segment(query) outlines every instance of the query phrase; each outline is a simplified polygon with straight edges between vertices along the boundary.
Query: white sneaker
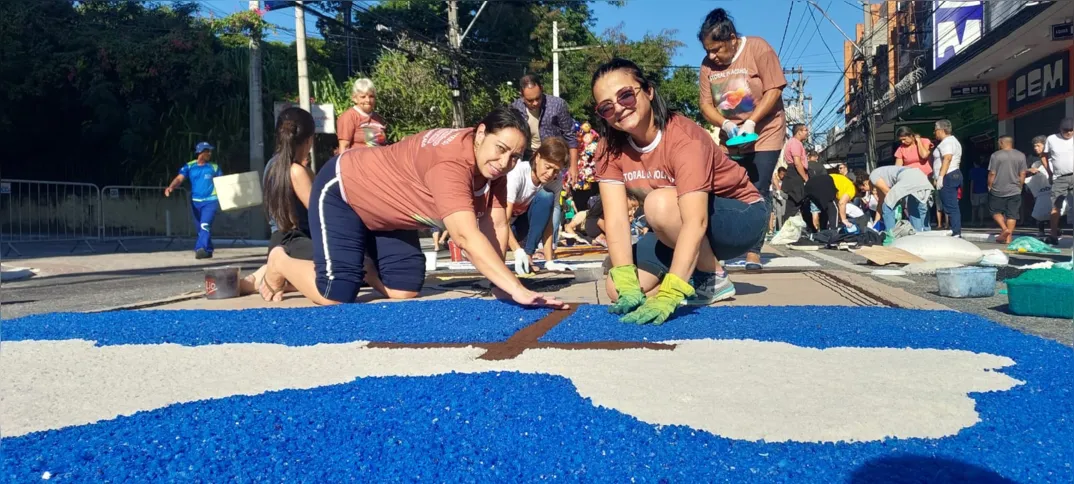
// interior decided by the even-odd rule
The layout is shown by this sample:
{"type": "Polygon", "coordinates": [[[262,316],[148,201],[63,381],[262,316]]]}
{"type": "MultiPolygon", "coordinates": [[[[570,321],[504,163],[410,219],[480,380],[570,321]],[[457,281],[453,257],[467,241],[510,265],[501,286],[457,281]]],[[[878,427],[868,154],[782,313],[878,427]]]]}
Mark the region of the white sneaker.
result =
{"type": "Polygon", "coordinates": [[[720,277],[713,273],[708,273],[699,271],[695,271],[691,281],[696,293],[685,301],[687,305],[700,306],[707,305],[734,297],[736,293],[735,287],[728,277],[720,277]]]}

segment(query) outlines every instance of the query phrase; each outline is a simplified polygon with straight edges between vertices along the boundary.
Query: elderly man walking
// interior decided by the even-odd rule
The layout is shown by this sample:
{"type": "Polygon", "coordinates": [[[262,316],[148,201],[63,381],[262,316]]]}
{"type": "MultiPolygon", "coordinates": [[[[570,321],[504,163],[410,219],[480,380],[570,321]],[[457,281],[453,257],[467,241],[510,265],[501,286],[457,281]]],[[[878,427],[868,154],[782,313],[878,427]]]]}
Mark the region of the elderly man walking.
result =
{"type": "MultiPolygon", "coordinates": [[[[568,183],[572,183],[578,176],[579,143],[574,133],[574,121],[569,112],[567,103],[561,98],[544,93],[542,85],[538,76],[530,74],[520,78],[520,98],[512,103],[512,107],[516,110],[528,121],[531,134],[525,160],[532,161],[533,154],[540,148],[542,139],[554,137],[562,138],[568,146],[570,159],[567,176],[568,183]]],[[[545,244],[552,244],[552,254],[557,241],[562,215],[562,209],[558,199],[563,187],[563,177],[557,177],[542,188],[531,203],[528,213],[530,228],[524,249],[527,255],[533,256],[543,235],[545,244]]],[[[552,270],[562,268],[553,261],[546,261],[545,268],[552,270]]]]}
{"type": "Polygon", "coordinates": [[[1047,137],[1041,159],[1042,165],[1052,182],[1051,194],[1052,206],[1050,221],[1051,234],[1047,242],[1054,245],[1058,244],[1060,232],[1059,225],[1060,213],[1065,198],[1068,205],[1074,203],[1074,119],[1066,118],[1061,121],[1059,133],[1047,137]]]}
{"type": "Polygon", "coordinates": [[[958,191],[962,184],[963,179],[960,169],[962,155],[962,146],[953,134],[952,125],[948,119],[936,121],[934,133],[938,143],[933,153],[933,173],[935,177],[935,185],[940,194],[940,198],[944,211],[947,215],[952,232],[952,236],[961,238],[962,223],[958,197],[958,191]]]}

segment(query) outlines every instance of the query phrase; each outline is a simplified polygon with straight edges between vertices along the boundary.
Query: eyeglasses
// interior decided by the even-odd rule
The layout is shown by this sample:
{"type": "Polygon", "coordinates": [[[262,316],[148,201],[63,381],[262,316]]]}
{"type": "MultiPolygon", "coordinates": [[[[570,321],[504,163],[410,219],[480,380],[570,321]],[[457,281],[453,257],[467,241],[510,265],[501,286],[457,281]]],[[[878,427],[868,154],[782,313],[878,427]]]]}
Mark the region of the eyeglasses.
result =
{"type": "Polygon", "coordinates": [[[609,101],[605,101],[596,106],[595,111],[600,117],[606,120],[610,120],[615,114],[615,103],[627,109],[635,108],[637,101],[635,91],[641,88],[636,87],[625,87],[617,92],[615,102],[609,101]]]}

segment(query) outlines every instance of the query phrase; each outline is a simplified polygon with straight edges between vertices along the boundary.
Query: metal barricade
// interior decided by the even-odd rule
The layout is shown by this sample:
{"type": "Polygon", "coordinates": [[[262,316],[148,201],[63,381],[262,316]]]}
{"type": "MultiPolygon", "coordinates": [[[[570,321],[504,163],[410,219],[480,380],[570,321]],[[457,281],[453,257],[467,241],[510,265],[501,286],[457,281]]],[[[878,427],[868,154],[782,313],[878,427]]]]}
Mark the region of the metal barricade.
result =
{"type": "Polygon", "coordinates": [[[192,215],[188,192],[182,187],[174,189],[169,197],[164,196],[165,186],[118,186],[113,185],[101,188],[101,240],[116,243],[114,251],[122,250],[129,252],[126,242],[149,239],[167,242],[166,249],[177,239],[195,237],[195,228],[192,222],[192,215]]]}
{"type": "Polygon", "coordinates": [[[89,242],[99,239],[101,216],[100,189],[94,184],[12,179],[0,179],[0,246],[4,247],[3,256],[12,251],[21,256],[14,244],[34,242],[74,242],[71,252],[84,245],[94,252],[94,246],[89,242]]]}

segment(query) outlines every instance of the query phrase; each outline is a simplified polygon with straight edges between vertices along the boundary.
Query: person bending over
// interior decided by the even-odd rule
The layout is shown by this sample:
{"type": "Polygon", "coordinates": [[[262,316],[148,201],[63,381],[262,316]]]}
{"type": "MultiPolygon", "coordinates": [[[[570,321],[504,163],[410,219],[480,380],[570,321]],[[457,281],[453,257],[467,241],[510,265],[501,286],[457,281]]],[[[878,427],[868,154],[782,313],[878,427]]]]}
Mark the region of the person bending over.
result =
{"type": "MultiPolygon", "coordinates": [[[[514,268],[518,275],[530,273],[533,267],[533,255],[519,243],[518,239],[526,240],[530,229],[541,230],[530,226],[528,213],[529,205],[546,184],[557,177],[568,162],[570,154],[568,145],[561,138],[548,138],[543,141],[535,153],[532,162],[521,161],[507,174],[507,206],[506,213],[510,220],[511,229],[508,234],[508,248],[514,252],[514,268]]],[[[544,251],[546,264],[554,264],[554,244],[545,244],[544,251]]],[[[545,234],[550,235],[551,226],[546,224],[545,234]]]]}
{"type": "Polygon", "coordinates": [[[890,234],[893,230],[897,222],[895,214],[895,208],[901,200],[906,199],[905,212],[914,230],[918,232],[923,231],[927,216],[928,202],[933,190],[933,186],[925,175],[918,169],[898,166],[885,166],[875,169],[870,173],[868,181],[862,184],[863,191],[867,193],[875,186],[878,199],[877,204],[880,209],[886,232],[890,234]]]}
{"type": "Polygon", "coordinates": [[[621,321],[639,324],[664,323],[684,300],[703,305],[734,296],[735,288],[718,262],[745,254],[764,236],[769,211],[763,198],[750,181],[745,168],[730,160],[717,146],[708,132],[686,117],[669,111],[663,99],[635,63],[618,57],[600,66],[593,76],[591,85],[603,139],[598,151],[597,174],[610,257],[608,292],[615,301],[609,312],[623,315],[621,321]],[[632,256],[628,207],[628,191],[641,200],[650,233],[638,240],[636,256],[632,256]],[[651,238],[648,252],[642,252],[644,239],[651,238]],[[646,295],[659,285],[659,289],[647,299],[646,295]]]}
{"type": "Polygon", "coordinates": [[[368,270],[372,287],[394,299],[416,298],[425,280],[425,259],[420,247],[418,229],[430,227],[446,228],[480,273],[492,281],[494,296],[528,306],[567,307],[561,302],[526,289],[504,263],[508,227],[506,221],[506,175],[514,166],[523,152],[530,132],[526,122],[514,111],[504,107],[493,110],[474,128],[429,130],[412,135],[391,146],[348,151],[326,163],[316,177],[311,192],[310,224],[314,243],[314,261],[292,259],[279,246],[271,252],[261,296],[278,301],[276,294],[265,292],[264,287],[280,287],[284,280],[289,281],[306,297],[320,305],[354,302],[368,270]]]}

